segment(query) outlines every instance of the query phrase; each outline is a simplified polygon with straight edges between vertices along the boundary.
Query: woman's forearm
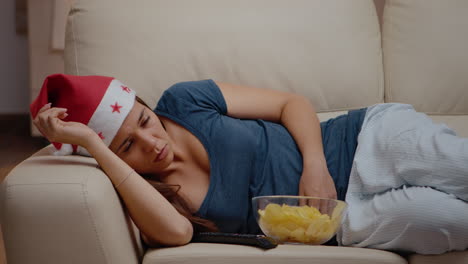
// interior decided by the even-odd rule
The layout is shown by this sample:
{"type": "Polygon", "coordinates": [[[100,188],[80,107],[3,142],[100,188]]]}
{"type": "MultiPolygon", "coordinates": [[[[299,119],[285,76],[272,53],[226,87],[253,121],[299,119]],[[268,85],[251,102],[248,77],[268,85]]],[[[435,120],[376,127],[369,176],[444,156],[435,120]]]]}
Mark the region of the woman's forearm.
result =
{"type": "Polygon", "coordinates": [[[320,123],[313,107],[307,99],[299,95],[295,95],[288,99],[281,112],[281,121],[294,138],[303,157],[303,169],[299,184],[299,195],[312,196],[335,199],[337,198],[336,188],[333,180],[328,170],[327,164],[323,149],[320,123]]]}
{"type": "Polygon", "coordinates": [[[85,147],[88,151],[97,161],[115,186],[118,185],[117,191],[122,198],[129,212],[131,217],[142,233],[152,242],[167,245],[180,245],[188,243],[192,237],[193,229],[191,224],[188,219],[183,216],[152,186],[129,166],[115,154],[97,137],[90,140],[85,147]]]}
{"type": "Polygon", "coordinates": [[[303,157],[303,165],[305,170],[312,166],[316,166],[318,164],[326,165],[326,161],[324,156],[321,132],[320,123],[314,108],[307,98],[299,95],[296,95],[291,97],[285,105],[281,113],[281,122],[288,130],[295,140],[303,157]]]}

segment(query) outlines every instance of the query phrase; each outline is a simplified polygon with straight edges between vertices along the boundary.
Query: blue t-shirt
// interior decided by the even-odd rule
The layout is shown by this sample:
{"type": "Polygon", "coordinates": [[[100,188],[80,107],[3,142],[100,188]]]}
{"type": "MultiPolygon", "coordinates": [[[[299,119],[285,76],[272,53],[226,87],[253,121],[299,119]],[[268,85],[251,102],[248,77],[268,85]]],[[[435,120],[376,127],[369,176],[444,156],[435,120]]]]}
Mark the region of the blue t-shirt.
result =
{"type": "MultiPolygon", "coordinates": [[[[177,83],[165,91],[154,110],[156,114],[167,117],[185,128],[198,138],[208,153],[210,168],[210,182],[208,192],[197,213],[201,217],[214,221],[221,232],[250,233],[261,233],[255,220],[251,205],[251,197],[266,195],[297,195],[299,182],[302,170],[302,157],[293,138],[282,125],[262,120],[250,120],[234,118],[227,116],[227,106],[221,91],[214,81],[210,80],[198,81],[177,83]]],[[[325,127],[331,131],[337,124],[330,121],[325,127]]],[[[340,177],[336,176],[334,180],[339,182],[340,177]]],[[[324,138],[332,141],[326,134],[324,138]]]]}

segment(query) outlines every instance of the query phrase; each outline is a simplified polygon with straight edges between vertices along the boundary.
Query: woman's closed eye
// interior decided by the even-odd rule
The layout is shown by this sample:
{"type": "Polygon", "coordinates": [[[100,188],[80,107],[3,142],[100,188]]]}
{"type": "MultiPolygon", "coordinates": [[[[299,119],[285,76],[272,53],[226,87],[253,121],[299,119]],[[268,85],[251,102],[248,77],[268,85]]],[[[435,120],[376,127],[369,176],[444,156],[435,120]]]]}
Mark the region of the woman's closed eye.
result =
{"type": "Polygon", "coordinates": [[[144,127],[148,122],[150,118],[150,116],[147,116],[143,121],[141,124],[142,127],[144,127]]]}
{"type": "Polygon", "coordinates": [[[126,146],[123,151],[124,152],[128,152],[129,151],[131,146],[132,146],[133,142],[133,140],[128,140],[126,146]]]}
{"type": "MultiPolygon", "coordinates": [[[[133,140],[132,139],[128,139],[127,141],[124,149],[123,152],[128,152],[130,149],[133,143],[133,140]]],[[[145,116],[147,117],[144,117],[142,122],[140,123],[140,127],[145,127],[149,121],[150,120],[150,116],[145,116]]]]}

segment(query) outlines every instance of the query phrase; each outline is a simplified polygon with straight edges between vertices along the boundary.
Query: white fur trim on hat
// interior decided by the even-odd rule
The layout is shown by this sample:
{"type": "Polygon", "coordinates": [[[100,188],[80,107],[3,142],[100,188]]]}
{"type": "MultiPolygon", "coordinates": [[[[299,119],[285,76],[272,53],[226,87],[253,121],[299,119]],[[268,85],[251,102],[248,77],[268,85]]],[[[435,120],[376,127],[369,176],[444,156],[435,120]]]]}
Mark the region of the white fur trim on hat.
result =
{"type": "MultiPolygon", "coordinates": [[[[126,117],[133,107],[135,100],[135,92],[116,79],[114,79],[110,84],[99,105],[87,125],[96,132],[107,146],[109,146],[114,138],[126,117]]],[[[82,155],[91,156],[86,150],[85,148],[78,146],[77,153],[82,155]]]]}
{"type": "Polygon", "coordinates": [[[59,150],[55,150],[53,153],[53,155],[57,156],[70,155],[73,153],[73,148],[71,144],[62,144],[59,150]]]}

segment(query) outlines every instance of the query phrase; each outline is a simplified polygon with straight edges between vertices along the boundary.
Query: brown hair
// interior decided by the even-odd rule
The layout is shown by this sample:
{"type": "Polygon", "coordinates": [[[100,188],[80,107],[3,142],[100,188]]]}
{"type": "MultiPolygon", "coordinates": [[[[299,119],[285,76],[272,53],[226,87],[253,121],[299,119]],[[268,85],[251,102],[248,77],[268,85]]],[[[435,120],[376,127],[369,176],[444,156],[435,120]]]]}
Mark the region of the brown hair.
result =
{"type": "MultiPolygon", "coordinates": [[[[200,217],[192,213],[185,199],[178,194],[181,187],[180,185],[169,184],[163,183],[159,181],[154,179],[151,175],[142,175],[145,180],[146,180],[170,202],[175,208],[178,212],[184,216],[191,222],[195,232],[204,232],[208,231],[213,232],[219,231],[215,224],[211,221],[200,217]]],[[[151,110],[151,108],[140,98],[136,95],[136,101],[143,105],[151,110]]]]}

